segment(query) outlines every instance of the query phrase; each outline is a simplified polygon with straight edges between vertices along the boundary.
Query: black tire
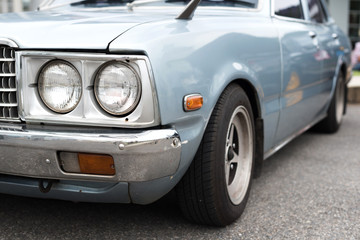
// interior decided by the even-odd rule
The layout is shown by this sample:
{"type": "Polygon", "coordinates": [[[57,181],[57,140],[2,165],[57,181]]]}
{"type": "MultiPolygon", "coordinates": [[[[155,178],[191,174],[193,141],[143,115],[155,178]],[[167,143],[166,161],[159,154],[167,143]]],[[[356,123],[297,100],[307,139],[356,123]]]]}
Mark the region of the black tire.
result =
{"type": "Polygon", "coordinates": [[[225,226],[233,222],[238,219],[244,210],[249,195],[254,165],[255,133],[253,115],[250,103],[246,94],[242,88],[235,84],[231,84],[224,90],[215,107],[195,157],[191,165],[176,189],[180,206],[186,218],[196,223],[217,226],[225,226]],[[241,141],[238,131],[242,131],[241,141]],[[236,159],[241,159],[245,159],[241,161],[236,161],[236,159]],[[232,190],[240,188],[238,192],[232,190]]]}
{"type": "Polygon", "coordinates": [[[316,125],[315,124],[314,130],[318,132],[329,133],[334,133],[338,131],[342,122],[342,119],[345,111],[346,105],[346,88],[345,84],[344,77],[341,73],[337,80],[336,88],[333,96],[327,113],[327,117],[320,122],[316,125]]]}

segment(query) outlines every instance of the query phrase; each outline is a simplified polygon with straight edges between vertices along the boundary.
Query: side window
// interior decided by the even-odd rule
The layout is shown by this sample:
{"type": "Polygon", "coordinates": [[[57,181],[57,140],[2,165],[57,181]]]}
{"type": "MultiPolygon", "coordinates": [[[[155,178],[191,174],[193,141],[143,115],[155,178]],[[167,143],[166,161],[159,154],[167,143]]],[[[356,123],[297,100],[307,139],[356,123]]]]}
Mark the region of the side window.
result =
{"type": "Polygon", "coordinates": [[[309,9],[310,18],[312,22],[318,23],[322,23],[326,21],[326,16],[323,7],[319,1],[320,0],[307,0],[309,9]]]}
{"type": "Polygon", "coordinates": [[[298,19],[302,19],[304,18],[301,4],[301,0],[275,0],[275,13],[276,15],[286,17],[298,19]]]}

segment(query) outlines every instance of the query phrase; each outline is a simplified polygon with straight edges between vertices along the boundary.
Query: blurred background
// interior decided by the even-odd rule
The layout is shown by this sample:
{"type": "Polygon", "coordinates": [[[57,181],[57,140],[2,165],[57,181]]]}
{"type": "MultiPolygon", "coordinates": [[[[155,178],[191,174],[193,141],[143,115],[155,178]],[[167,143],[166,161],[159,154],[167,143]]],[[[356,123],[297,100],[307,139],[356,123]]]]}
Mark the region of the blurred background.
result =
{"type": "Polygon", "coordinates": [[[0,11],[1,13],[10,12],[17,12],[34,10],[36,9],[40,2],[44,1],[42,0],[0,0],[0,11]]]}
{"type": "MultiPolygon", "coordinates": [[[[325,0],[328,4],[331,15],[346,34],[348,34],[352,42],[353,47],[355,43],[360,41],[360,0],[325,0]]],[[[44,0],[0,0],[0,13],[10,12],[14,12],[29,11],[36,10],[37,6],[44,0]]]]}
{"type": "Polygon", "coordinates": [[[348,35],[354,47],[355,43],[360,41],[360,0],[325,0],[328,4],[329,9],[331,15],[344,32],[348,35]]]}

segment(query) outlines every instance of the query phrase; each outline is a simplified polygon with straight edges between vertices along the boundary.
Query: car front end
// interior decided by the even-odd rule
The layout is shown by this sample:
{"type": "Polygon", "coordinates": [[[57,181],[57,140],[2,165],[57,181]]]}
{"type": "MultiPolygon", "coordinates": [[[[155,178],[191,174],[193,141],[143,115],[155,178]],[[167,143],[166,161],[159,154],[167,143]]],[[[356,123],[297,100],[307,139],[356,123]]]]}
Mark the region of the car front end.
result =
{"type": "Polygon", "coordinates": [[[14,41],[2,38],[0,42],[1,54],[1,84],[0,150],[2,154],[0,164],[0,191],[13,194],[65,199],[75,201],[131,202],[127,183],[144,182],[172,176],[178,168],[181,156],[181,140],[175,128],[160,125],[156,92],[151,72],[151,68],[148,58],[143,55],[118,55],[98,53],[77,53],[45,51],[22,51],[14,41]],[[36,187],[39,191],[31,191],[36,187]]]}

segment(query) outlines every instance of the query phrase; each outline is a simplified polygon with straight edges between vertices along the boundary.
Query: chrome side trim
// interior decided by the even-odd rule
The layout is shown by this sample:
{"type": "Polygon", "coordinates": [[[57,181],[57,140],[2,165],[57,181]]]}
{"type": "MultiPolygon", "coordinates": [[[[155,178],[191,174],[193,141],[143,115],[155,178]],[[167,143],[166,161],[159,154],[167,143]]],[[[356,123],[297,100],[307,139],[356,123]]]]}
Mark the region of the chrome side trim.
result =
{"type": "Polygon", "coordinates": [[[47,128],[36,126],[29,126],[17,124],[0,124],[0,171],[1,174],[49,179],[88,180],[110,182],[129,182],[148,181],[159,178],[173,175],[179,166],[181,154],[181,141],[177,132],[173,129],[157,129],[144,131],[134,130],[99,129],[91,128],[82,129],[57,127],[47,128]],[[67,173],[62,170],[59,154],[60,151],[65,152],[103,154],[111,155],[114,159],[116,174],[112,176],[67,173]]]}
{"type": "Polygon", "coordinates": [[[313,122],[302,129],[296,132],[284,140],[274,147],[272,148],[264,154],[264,160],[265,160],[270,157],[285,146],[286,145],[298,136],[310,129],[313,126],[319,122],[324,118],[326,117],[326,114],[319,117],[313,121],[313,122]]]}

